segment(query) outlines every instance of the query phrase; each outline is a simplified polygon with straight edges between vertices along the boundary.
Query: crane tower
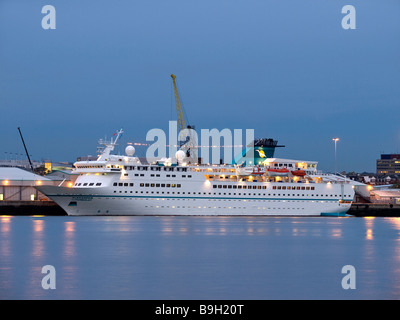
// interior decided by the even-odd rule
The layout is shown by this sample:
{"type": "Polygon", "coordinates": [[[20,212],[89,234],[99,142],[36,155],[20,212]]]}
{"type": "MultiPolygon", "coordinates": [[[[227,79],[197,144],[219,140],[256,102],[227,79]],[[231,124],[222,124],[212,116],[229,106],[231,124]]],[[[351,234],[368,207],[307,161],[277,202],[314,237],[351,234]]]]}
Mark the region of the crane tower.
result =
{"type": "Polygon", "coordinates": [[[180,150],[182,150],[185,152],[186,156],[185,162],[192,163],[198,163],[197,146],[197,142],[196,135],[193,134],[193,127],[187,124],[184,116],[183,107],[180,100],[176,82],[176,77],[174,74],[170,74],[173,81],[175,100],[177,116],[179,135],[181,142],[180,150]]]}

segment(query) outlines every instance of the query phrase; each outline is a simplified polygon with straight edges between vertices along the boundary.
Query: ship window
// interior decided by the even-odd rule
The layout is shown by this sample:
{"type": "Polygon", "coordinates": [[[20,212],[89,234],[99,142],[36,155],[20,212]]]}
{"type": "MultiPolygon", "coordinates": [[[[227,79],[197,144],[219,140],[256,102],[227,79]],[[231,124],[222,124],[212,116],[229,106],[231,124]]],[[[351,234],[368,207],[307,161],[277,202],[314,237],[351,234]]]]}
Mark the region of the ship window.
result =
{"type": "Polygon", "coordinates": [[[122,186],[123,186],[123,183],[120,183],[117,185],[122,186]]]}
{"type": "Polygon", "coordinates": [[[151,184],[151,187],[155,187],[155,184],[151,184]]]}
{"type": "Polygon", "coordinates": [[[217,185],[213,185],[213,188],[217,188],[217,185]]]}
{"type": "Polygon", "coordinates": [[[113,185],[113,186],[117,186],[119,184],[115,182],[113,185]]]}
{"type": "Polygon", "coordinates": [[[84,183],[83,186],[87,186],[88,184],[89,183],[84,183]]]}
{"type": "Polygon", "coordinates": [[[96,186],[101,186],[102,183],[96,183],[96,186]]]}
{"type": "Polygon", "coordinates": [[[156,184],[156,187],[160,187],[160,184],[156,184]]]}
{"type": "Polygon", "coordinates": [[[301,190],[305,190],[305,187],[301,187],[301,190]]]}
{"type": "Polygon", "coordinates": [[[242,189],[242,186],[240,185],[239,184],[238,189],[242,189]]]}
{"type": "Polygon", "coordinates": [[[129,184],[131,187],[135,185],[132,183],[129,184]]]}
{"type": "Polygon", "coordinates": [[[223,188],[227,188],[227,186],[225,185],[223,185],[223,188]]]}
{"type": "Polygon", "coordinates": [[[129,184],[128,183],[124,183],[124,186],[128,186],[129,184]]]}
{"type": "Polygon", "coordinates": [[[161,184],[161,187],[165,187],[165,184],[161,184]]]}
{"type": "Polygon", "coordinates": [[[192,178],[192,176],[190,175],[188,175],[188,178],[192,178]]]}
{"type": "Polygon", "coordinates": [[[170,187],[170,184],[166,184],[166,187],[170,187]]]}
{"type": "Polygon", "coordinates": [[[180,188],[181,186],[181,184],[177,184],[177,187],[180,188]]]}

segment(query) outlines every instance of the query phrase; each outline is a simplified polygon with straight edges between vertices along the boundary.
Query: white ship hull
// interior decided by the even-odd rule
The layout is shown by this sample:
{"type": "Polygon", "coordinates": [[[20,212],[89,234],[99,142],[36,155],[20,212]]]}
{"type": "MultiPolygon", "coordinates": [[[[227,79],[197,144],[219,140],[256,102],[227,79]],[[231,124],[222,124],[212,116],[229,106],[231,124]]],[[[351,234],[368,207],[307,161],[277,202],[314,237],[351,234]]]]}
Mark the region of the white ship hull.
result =
{"type": "MultiPolygon", "coordinates": [[[[108,192],[107,188],[97,188],[94,193],[93,189],[57,187],[51,186],[43,186],[37,188],[62,207],[68,215],[207,215],[211,216],[232,215],[238,215],[293,216],[312,216],[331,215],[338,216],[345,215],[351,205],[351,201],[342,200],[341,190],[337,190],[334,195],[331,190],[325,190],[324,196],[317,196],[305,191],[298,193],[287,192],[273,195],[269,193],[250,192],[245,195],[203,195],[189,196],[142,194],[136,195],[127,190],[120,193],[108,192]]],[[[343,192],[348,194],[349,200],[353,195],[351,186],[344,184],[343,192]]]]}

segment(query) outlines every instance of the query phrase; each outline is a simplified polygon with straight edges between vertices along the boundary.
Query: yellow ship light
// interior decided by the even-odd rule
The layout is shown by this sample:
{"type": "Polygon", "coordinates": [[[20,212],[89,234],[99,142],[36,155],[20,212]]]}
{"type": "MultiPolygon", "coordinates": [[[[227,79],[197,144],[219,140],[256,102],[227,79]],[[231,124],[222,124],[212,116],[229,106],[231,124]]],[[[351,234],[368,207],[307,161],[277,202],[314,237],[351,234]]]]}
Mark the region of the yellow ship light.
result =
{"type": "Polygon", "coordinates": [[[40,186],[41,184],[42,186],[42,181],[38,180],[37,182],[36,180],[36,185],[40,186]]]}
{"type": "Polygon", "coordinates": [[[3,185],[8,185],[9,184],[9,180],[4,180],[3,183],[3,185]]]}
{"type": "Polygon", "coordinates": [[[367,189],[368,187],[368,190],[372,190],[373,188],[373,186],[372,185],[368,185],[367,189]]]}
{"type": "Polygon", "coordinates": [[[70,182],[67,184],[68,188],[72,188],[73,184],[74,183],[70,182]]]}

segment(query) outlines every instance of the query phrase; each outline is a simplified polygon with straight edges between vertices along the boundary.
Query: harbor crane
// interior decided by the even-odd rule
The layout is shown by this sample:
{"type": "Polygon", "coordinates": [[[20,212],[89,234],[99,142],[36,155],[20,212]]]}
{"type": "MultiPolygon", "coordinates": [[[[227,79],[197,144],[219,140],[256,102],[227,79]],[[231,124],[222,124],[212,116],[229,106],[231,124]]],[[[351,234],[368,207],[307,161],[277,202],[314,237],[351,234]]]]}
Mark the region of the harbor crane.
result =
{"type": "Polygon", "coordinates": [[[173,74],[171,74],[172,81],[173,81],[175,100],[177,116],[179,135],[181,143],[180,150],[184,151],[187,158],[182,162],[193,163],[198,163],[197,142],[197,136],[193,133],[194,127],[186,124],[186,121],[184,115],[183,109],[179,95],[177,86],[176,81],[176,76],[173,74]]]}

